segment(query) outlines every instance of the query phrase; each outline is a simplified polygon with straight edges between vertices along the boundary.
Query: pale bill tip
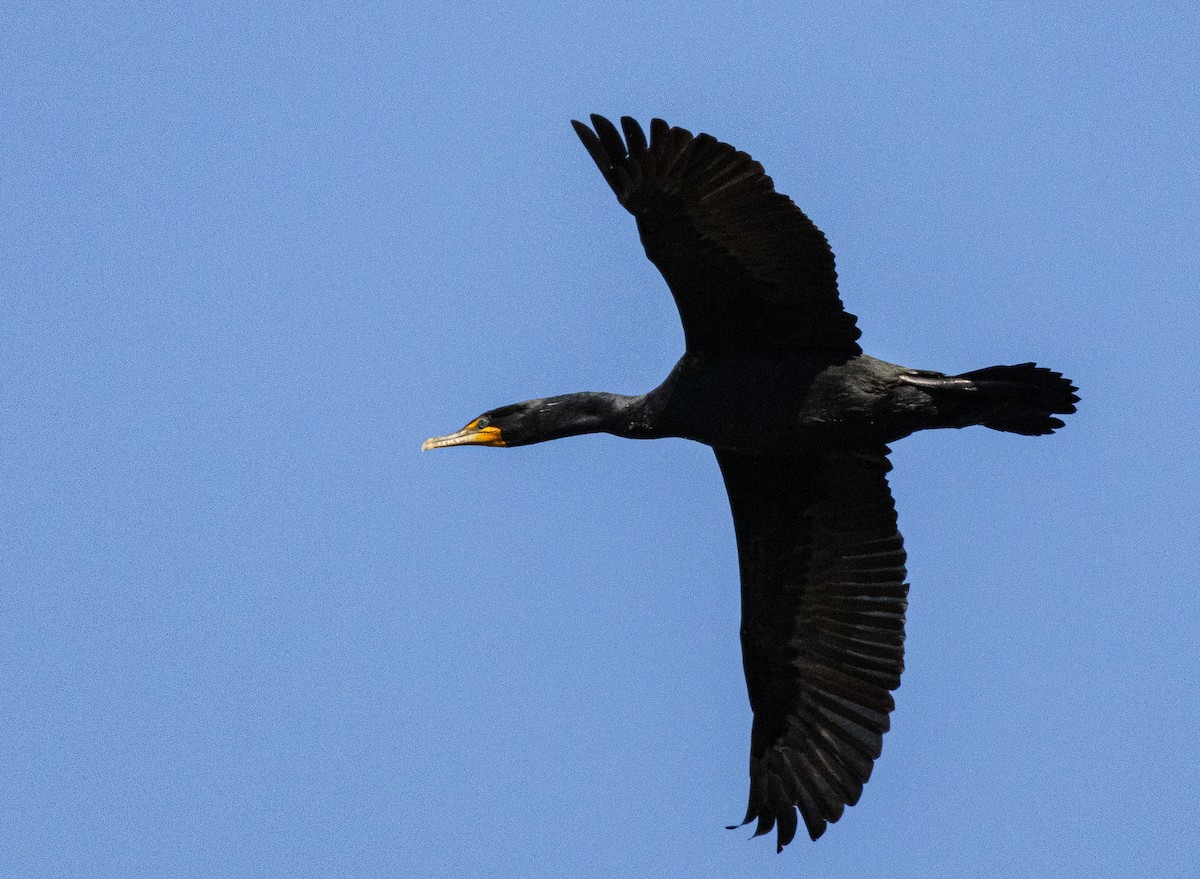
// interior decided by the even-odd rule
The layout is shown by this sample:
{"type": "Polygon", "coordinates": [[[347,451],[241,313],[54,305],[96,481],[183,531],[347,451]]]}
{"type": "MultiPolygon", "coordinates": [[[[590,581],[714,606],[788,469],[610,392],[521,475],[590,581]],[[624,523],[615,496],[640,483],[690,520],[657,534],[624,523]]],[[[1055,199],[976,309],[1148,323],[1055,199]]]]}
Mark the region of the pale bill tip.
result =
{"type": "Polygon", "coordinates": [[[429,438],[422,443],[421,450],[425,451],[462,444],[469,439],[471,432],[466,428],[455,433],[447,435],[429,438]]]}

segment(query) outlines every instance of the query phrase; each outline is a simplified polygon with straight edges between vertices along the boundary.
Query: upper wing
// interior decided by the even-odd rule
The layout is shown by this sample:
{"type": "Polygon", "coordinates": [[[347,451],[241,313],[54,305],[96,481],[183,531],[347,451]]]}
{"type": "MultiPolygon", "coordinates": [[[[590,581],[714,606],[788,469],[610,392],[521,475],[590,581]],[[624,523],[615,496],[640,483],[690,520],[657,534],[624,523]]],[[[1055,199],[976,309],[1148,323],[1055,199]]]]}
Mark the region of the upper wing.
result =
{"type": "Polygon", "coordinates": [[[881,446],[876,453],[828,452],[807,460],[716,451],[733,512],[741,568],[743,661],[753,715],[749,803],[744,823],[758,818],[756,836],[778,826],[778,849],[791,841],[797,828],[796,806],[813,840],[841,817],[845,804],[855,805],[879,753],[903,667],[904,620],[907,601],[905,554],[886,477],[888,449],[881,446]]]}
{"type": "Polygon", "coordinates": [[[649,142],[635,119],[621,117],[625,140],[607,118],[591,115],[594,131],[576,120],[572,124],[622,205],[635,215],[646,254],[665,276],[681,315],[687,347],[692,350],[725,347],[753,350],[801,347],[860,353],[855,317],[845,311],[838,296],[834,258],[825,236],[786,196],[776,192],[759,162],[706,134],[695,135],[657,119],[651,121],[649,142]]]}

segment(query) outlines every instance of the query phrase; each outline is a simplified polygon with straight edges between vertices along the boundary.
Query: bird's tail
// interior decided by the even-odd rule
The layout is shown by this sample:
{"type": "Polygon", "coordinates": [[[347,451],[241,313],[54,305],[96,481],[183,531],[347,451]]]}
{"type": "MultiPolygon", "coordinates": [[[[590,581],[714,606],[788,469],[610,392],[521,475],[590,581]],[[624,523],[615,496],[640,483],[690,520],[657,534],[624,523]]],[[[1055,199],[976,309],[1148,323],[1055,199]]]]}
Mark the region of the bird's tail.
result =
{"type": "Polygon", "coordinates": [[[961,374],[954,377],[970,381],[984,402],[986,414],[979,423],[996,430],[1026,435],[1039,435],[1048,434],[1064,426],[1064,422],[1056,416],[1074,413],[1079,399],[1076,393],[1078,389],[1060,373],[1031,363],[995,366],[961,374]]]}

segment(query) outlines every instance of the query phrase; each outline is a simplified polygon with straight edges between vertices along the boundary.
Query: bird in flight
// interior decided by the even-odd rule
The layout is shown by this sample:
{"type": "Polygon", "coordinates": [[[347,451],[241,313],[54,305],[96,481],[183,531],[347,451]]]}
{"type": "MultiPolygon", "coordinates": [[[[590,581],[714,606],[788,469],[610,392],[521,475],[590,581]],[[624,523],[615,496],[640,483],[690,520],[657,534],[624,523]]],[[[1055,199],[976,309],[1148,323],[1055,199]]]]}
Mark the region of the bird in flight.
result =
{"type": "Polygon", "coordinates": [[[749,800],[743,824],[757,820],[755,836],[777,830],[777,851],[793,840],[800,819],[814,841],[858,801],[880,751],[901,676],[907,591],[904,548],[887,479],[889,444],[919,430],[977,425],[1020,435],[1047,435],[1064,424],[1057,416],[1075,412],[1076,388],[1059,373],[1029,363],[995,366],[955,375],[894,365],[862,353],[855,317],[843,308],[837,287],[834,257],[824,235],[788,197],[777,192],[758,161],[713,137],[652,120],[648,138],[637,121],[624,116],[620,128],[595,114],[590,127],[574,120],[573,126],[617,199],[634,216],[647,257],[659,268],[674,298],[684,329],[686,351],[660,386],[640,396],[585,392],[522,402],[487,411],[456,432],[424,441],[423,450],[460,446],[514,447],[598,431],[636,439],[682,437],[713,447],[727,490],[739,555],[743,663],[752,713],[749,800]]]}

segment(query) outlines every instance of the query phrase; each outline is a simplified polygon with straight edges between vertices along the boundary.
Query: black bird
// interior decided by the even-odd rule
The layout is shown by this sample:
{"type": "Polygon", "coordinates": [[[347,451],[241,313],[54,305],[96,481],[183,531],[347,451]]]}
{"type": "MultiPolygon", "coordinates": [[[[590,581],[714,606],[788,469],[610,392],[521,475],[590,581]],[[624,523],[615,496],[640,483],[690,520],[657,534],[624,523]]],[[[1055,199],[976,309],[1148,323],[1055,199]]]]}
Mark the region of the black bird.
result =
{"type": "Polygon", "coordinates": [[[711,137],[652,120],[649,140],[635,119],[621,118],[624,138],[609,120],[593,114],[592,129],[575,120],[574,128],[620,202],[634,217],[647,255],[665,277],[683,322],[686,351],[663,383],[641,397],[588,392],[528,401],[487,411],[455,434],[426,440],[423,450],[460,445],[517,446],[599,431],[631,438],[683,437],[713,447],[728,492],[739,554],[742,593],[741,645],[752,712],[749,802],[743,824],[757,819],[756,836],[777,828],[777,851],[794,839],[798,811],[814,841],[858,799],[878,757],[902,671],[907,590],[904,549],[888,484],[888,444],[921,429],[978,426],[1024,435],[1047,435],[1064,424],[1055,416],[1075,412],[1076,388],[1059,373],[1027,363],[952,375],[897,366],[862,354],[856,321],[839,300],[833,254],[824,236],[748,155],[711,137]]]}

